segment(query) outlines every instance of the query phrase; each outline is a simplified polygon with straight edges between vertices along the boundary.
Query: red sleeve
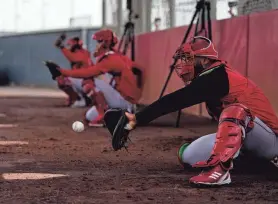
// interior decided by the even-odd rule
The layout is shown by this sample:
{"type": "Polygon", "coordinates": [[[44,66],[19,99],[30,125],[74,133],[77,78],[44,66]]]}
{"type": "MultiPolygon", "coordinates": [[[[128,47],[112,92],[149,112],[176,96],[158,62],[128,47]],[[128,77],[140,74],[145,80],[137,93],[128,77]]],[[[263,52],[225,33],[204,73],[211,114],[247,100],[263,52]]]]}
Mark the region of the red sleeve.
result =
{"type": "Polygon", "coordinates": [[[64,48],[63,47],[62,52],[67,59],[71,62],[76,62],[83,61],[81,60],[85,57],[83,57],[83,53],[79,52],[72,52],[68,49],[64,48]]]}
{"type": "Polygon", "coordinates": [[[84,78],[93,77],[101,74],[102,73],[100,69],[97,65],[94,65],[89,67],[83,68],[70,70],[66,69],[60,69],[62,75],[69,77],[78,78],[84,78]]]}
{"type": "Polygon", "coordinates": [[[94,63],[91,58],[90,52],[88,51],[86,51],[86,57],[88,61],[88,65],[90,66],[94,65],[94,63]]]}
{"type": "Polygon", "coordinates": [[[65,69],[60,69],[62,75],[75,78],[83,78],[94,77],[105,73],[114,71],[117,72],[121,72],[121,71],[125,65],[121,60],[116,57],[118,56],[110,56],[105,59],[93,66],[92,66],[85,68],[71,70],[65,69]]]}

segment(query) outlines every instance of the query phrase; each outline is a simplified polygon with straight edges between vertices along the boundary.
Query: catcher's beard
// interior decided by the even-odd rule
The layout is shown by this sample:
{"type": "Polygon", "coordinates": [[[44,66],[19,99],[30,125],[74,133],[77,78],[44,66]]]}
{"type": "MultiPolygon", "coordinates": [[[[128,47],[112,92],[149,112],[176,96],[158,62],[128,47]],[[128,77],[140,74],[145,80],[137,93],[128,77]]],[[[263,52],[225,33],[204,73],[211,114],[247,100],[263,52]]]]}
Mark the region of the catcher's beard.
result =
{"type": "Polygon", "coordinates": [[[176,65],[175,69],[177,74],[182,80],[185,84],[186,85],[192,81],[195,75],[194,66],[192,65],[186,65],[185,63],[181,63],[177,65],[176,65]]]}
{"type": "Polygon", "coordinates": [[[183,74],[185,75],[181,75],[180,77],[184,83],[185,85],[189,85],[191,83],[192,79],[191,75],[189,74],[183,74]]]}
{"type": "Polygon", "coordinates": [[[194,68],[195,72],[194,77],[198,76],[205,68],[203,64],[199,61],[196,61],[195,66],[194,64],[194,68]]]}

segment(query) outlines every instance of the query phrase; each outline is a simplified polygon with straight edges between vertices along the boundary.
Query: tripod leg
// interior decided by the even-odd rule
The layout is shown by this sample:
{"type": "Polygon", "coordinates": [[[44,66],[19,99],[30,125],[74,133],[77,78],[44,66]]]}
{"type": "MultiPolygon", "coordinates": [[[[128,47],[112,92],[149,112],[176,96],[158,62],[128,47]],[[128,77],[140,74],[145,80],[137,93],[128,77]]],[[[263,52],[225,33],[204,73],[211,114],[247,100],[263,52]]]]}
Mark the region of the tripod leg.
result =
{"type": "Polygon", "coordinates": [[[205,37],[207,37],[206,25],[205,21],[206,23],[205,14],[205,4],[202,10],[202,18],[201,29],[202,31],[200,32],[204,31],[205,33],[205,37]]]}
{"type": "Polygon", "coordinates": [[[212,30],[211,19],[210,12],[211,10],[211,6],[210,2],[206,2],[207,12],[208,26],[208,37],[212,42],[212,30]]]}
{"type": "Polygon", "coordinates": [[[202,34],[203,30],[205,33],[206,38],[207,36],[207,34],[205,22],[205,7],[202,7],[199,15],[198,18],[195,31],[195,36],[197,36],[201,34],[202,34]],[[201,21],[200,31],[199,29],[198,31],[199,27],[199,21],[201,21]]]}
{"type": "Polygon", "coordinates": [[[120,53],[121,51],[122,44],[125,38],[127,31],[127,26],[125,26],[124,32],[119,43],[118,50],[120,53]]]}
{"type": "Polygon", "coordinates": [[[135,43],[134,28],[134,24],[133,27],[130,29],[132,29],[130,33],[131,34],[130,39],[131,37],[131,57],[132,61],[135,61],[135,43]]]}
{"type": "Polygon", "coordinates": [[[132,23],[130,23],[128,27],[127,33],[127,37],[125,38],[127,38],[125,46],[125,50],[127,51],[129,43],[131,44],[131,56],[130,56],[132,61],[135,61],[135,44],[134,29],[134,24],[132,23]]]}
{"type": "Polygon", "coordinates": [[[198,14],[202,8],[204,4],[204,0],[202,0],[198,2],[196,6],[196,10],[193,16],[187,31],[182,42],[182,44],[185,43],[191,30],[195,19],[198,14]]]}
{"type": "MultiPolygon", "coordinates": [[[[199,12],[199,18],[197,20],[195,31],[195,36],[202,32],[203,29],[205,29],[205,1],[199,1],[197,4],[196,8],[196,12],[195,12],[192,20],[190,25],[188,29],[189,30],[186,34],[184,39],[183,42],[187,41],[186,40],[195,18],[199,12]],[[198,31],[199,22],[200,20],[200,16],[202,16],[201,29],[202,30],[198,31]],[[202,9],[202,13],[200,12],[202,9]]],[[[178,113],[176,123],[176,128],[178,128],[180,123],[181,114],[181,110],[179,110],[178,113]]]]}
{"type": "Polygon", "coordinates": [[[195,31],[194,35],[197,36],[199,33],[198,29],[199,25],[199,21],[200,17],[199,19],[198,17],[197,22],[195,26],[197,27],[195,27],[195,31]]]}
{"type": "MultiPolygon", "coordinates": [[[[194,21],[196,17],[200,11],[204,6],[205,2],[205,0],[199,0],[201,1],[197,2],[196,9],[189,26],[186,32],[181,44],[184,44],[186,41],[192,28],[194,21]]],[[[159,98],[161,98],[163,95],[166,89],[170,79],[175,65],[177,61],[176,58],[173,63],[170,67],[170,71],[168,75],[167,79],[162,90],[159,98]]],[[[179,124],[181,113],[181,109],[178,114],[178,116],[176,126],[177,128],[179,125],[179,124]]]]}
{"type": "Polygon", "coordinates": [[[176,62],[176,59],[174,63],[173,64],[172,66],[171,64],[171,68],[166,81],[161,92],[159,99],[162,97],[166,89],[172,74],[174,69],[173,67],[176,62]]]}
{"type": "Polygon", "coordinates": [[[181,109],[180,111],[179,109],[177,118],[176,123],[176,128],[178,128],[180,123],[181,113],[181,109]]]}
{"type": "MultiPolygon", "coordinates": [[[[196,8],[196,10],[194,14],[190,24],[188,28],[181,44],[185,43],[191,30],[195,19],[197,15],[202,7],[200,6],[200,2],[198,2],[196,8]]],[[[174,68],[173,68],[176,63],[176,60],[174,60],[173,64],[169,67],[171,68],[166,81],[162,90],[159,98],[161,98],[163,96],[168,84],[172,74],[174,68]]]]}
{"type": "Polygon", "coordinates": [[[124,46],[123,54],[126,55],[128,49],[129,41],[129,31],[127,31],[127,35],[125,39],[124,46]]]}

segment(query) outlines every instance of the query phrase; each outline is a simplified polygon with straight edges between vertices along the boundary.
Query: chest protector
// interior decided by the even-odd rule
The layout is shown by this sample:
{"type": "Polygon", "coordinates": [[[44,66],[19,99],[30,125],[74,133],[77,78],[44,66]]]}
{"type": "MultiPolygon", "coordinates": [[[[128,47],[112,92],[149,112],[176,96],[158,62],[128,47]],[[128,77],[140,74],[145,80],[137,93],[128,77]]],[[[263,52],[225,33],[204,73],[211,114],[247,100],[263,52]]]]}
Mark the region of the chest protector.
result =
{"type": "Polygon", "coordinates": [[[206,73],[218,68],[221,64],[225,66],[226,71],[228,75],[229,85],[229,93],[225,97],[221,98],[222,106],[223,109],[228,106],[232,104],[238,103],[243,105],[247,107],[251,111],[253,115],[257,117],[261,120],[270,128],[276,133],[278,133],[278,119],[272,106],[267,98],[260,88],[252,81],[243,76],[238,72],[234,69],[230,67],[227,63],[223,61],[219,61],[214,64],[208,69],[201,73],[199,76],[206,73]]]}
{"type": "Polygon", "coordinates": [[[117,72],[108,72],[113,76],[110,82],[110,85],[114,87],[125,99],[133,104],[137,103],[141,97],[142,91],[141,87],[142,85],[141,80],[142,76],[142,72],[138,68],[132,67],[132,61],[128,58],[127,57],[112,51],[106,53],[98,59],[98,63],[105,59],[109,57],[109,55],[113,55],[117,57],[117,60],[121,60],[124,62],[125,66],[121,68],[121,71],[117,72]]]}

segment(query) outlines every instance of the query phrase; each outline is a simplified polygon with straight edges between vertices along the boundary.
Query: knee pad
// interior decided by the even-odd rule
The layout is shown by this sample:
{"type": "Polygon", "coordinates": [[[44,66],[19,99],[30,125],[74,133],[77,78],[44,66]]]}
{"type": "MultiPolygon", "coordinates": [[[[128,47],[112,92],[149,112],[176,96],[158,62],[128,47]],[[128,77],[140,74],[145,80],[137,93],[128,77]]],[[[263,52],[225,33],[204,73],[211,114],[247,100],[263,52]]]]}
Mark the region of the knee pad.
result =
{"type": "Polygon", "coordinates": [[[73,101],[80,100],[80,97],[73,88],[71,82],[68,78],[61,76],[56,78],[58,86],[59,89],[63,91],[68,95],[69,99],[69,103],[70,105],[73,101]]]}
{"type": "Polygon", "coordinates": [[[182,159],[182,156],[185,150],[190,144],[191,143],[183,143],[185,144],[181,145],[177,151],[178,160],[179,162],[182,166],[183,167],[185,167],[185,164],[182,159]]]}
{"type": "Polygon", "coordinates": [[[58,86],[60,89],[64,89],[69,87],[73,87],[72,86],[71,82],[68,78],[61,76],[56,78],[58,86]]]}
{"type": "Polygon", "coordinates": [[[91,108],[84,113],[84,117],[87,123],[91,122],[90,121],[98,116],[98,112],[95,106],[92,106],[91,108]]]}
{"type": "Polygon", "coordinates": [[[94,104],[97,110],[100,115],[104,115],[105,112],[108,108],[108,106],[105,98],[103,93],[96,88],[95,84],[93,79],[85,79],[87,80],[83,80],[82,85],[84,94],[85,92],[89,98],[93,101],[94,101],[94,104]]]}
{"type": "Polygon", "coordinates": [[[109,108],[103,93],[99,91],[97,92],[95,92],[93,96],[94,100],[95,100],[95,104],[96,108],[100,115],[104,115],[104,114],[108,108],[109,108]]]}
{"type": "Polygon", "coordinates": [[[254,118],[251,113],[249,109],[241,104],[234,104],[225,108],[222,112],[220,116],[218,128],[216,137],[216,141],[209,160],[205,162],[201,162],[195,166],[214,166],[220,163],[224,163],[232,160],[239,152],[244,140],[246,132],[254,126],[253,122],[254,118]]]}
{"type": "Polygon", "coordinates": [[[254,123],[253,122],[255,117],[254,117],[249,109],[245,106],[237,103],[238,104],[233,104],[225,108],[222,112],[219,119],[219,125],[223,122],[231,122],[241,126],[246,130],[251,129],[254,127],[254,123]]]}
{"type": "Polygon", "coordinates": [[[92,92],[96,92],[95,87],[95,85],[93,79],[86,79],[82,81],[82,89],[84,93],[88,95],[89,94],[92,92]]]}

